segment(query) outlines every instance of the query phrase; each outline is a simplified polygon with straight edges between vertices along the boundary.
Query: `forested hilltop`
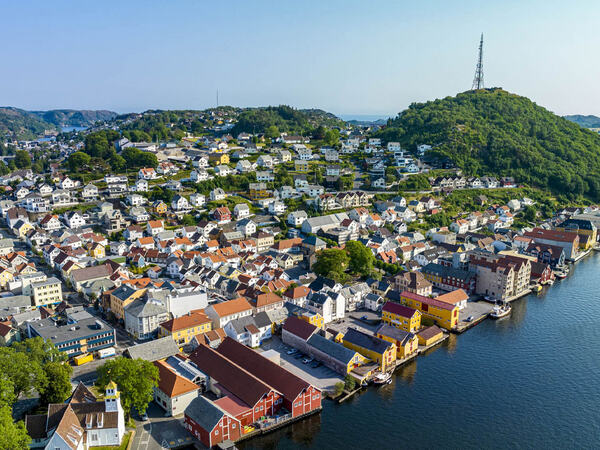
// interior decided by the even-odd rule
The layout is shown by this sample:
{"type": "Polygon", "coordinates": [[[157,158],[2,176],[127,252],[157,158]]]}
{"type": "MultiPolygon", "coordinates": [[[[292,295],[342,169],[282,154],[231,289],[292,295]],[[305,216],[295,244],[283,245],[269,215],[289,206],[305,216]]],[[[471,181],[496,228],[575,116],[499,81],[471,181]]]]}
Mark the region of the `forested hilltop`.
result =
{"type": "Polygon", "coordinates": [[[344,122],[333,114],[317,109],[298,110],[286,105],[273,106],[243,110],[238,117],[238,121],[233,130],[234,135],[241,132],[256,133],[262,133],[267,132],[269,128],[276,127],[279,132],[285,132],[293,134],[307,134],[320,126],[329,127],[343,126],[344,122]]]}
{"type": "Polygon", "coordinates": [[[55,130],[57,126],[43,120],[36,115],[28,111],[12,107],[0,107],[0,137],[6,136],[20,140],[30,140],[35,138],[44,133],[45,130],[55,130]]]}
{"type": "Polygon", "coordinates": [[[30,111],[34,114],[46,122],[51,123],[59,127],[70,126],[85,127],[90,126],[99,121],[107,121],[116,117],[118,113],[106,110],[76,110],[63,109],[59,110],[37,111],[30,111]]]}
{"type": "Polygon", "coordinates": [[[596,201],[600,199],[600,135],[582,128],[576,124],[556,115],[526,98],[510,93],[498,88],[464,92],[456,96],[412,105],[389,122],[387,127],[375,134],[387,141],[399,141],[409,149],[421,143],[434,145],[433,155],[443,158],[449,158],[467,174],[480,176],[485,175],[512,176],[519,182],[545,188],[572,198],[583,195],[596,201]]]}
{"type": "Polygon", "coordinates": [[[564,118],[581,126],[585,128],[600,128],[600,117],[592,115],[568,115],[563,117],[564,118]]]}

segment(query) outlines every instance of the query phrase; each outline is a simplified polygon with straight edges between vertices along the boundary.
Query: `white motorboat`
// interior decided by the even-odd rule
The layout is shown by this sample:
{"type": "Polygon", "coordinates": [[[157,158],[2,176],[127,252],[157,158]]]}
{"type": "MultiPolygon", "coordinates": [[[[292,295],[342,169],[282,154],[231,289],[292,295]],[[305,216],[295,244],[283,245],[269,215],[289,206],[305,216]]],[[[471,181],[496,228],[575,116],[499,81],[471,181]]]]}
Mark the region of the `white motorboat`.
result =
{"type": "Polygon", "coordinates": [[[390,384],[392,381],[391,374],[389,373],[379,373],[374,377],[373,382],[375,385],[379,385],[390,384]]]}
{"type": "Polygon", "coordinates": [[[499,319],[508,316],[511,312],[512,308],[508,303],[505,303],[501,304],[496,304],[490,314],[490,317],[494,319],[499,319]]]}

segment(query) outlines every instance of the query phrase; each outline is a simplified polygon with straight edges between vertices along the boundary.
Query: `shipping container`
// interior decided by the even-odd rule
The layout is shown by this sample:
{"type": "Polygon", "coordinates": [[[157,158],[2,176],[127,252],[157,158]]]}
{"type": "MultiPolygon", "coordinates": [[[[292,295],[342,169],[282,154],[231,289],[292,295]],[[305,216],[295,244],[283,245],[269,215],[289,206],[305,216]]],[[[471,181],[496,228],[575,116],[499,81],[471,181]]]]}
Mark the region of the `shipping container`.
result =
{"type": "Polygon", "coordinates": [[[77,366],[79,366],[87,363],[93,360],[94,359],[93,354],[89,353],[80,355],[74,357],[74,361],[77,366]]]}
{"type": "Polygon", "coordinates": [[[102,359],[114,356],[116,355],[116,352],[114,347],[108,347],[110,348],[101,349],[97,351],[97,355],[99,359],[102,359]]]}

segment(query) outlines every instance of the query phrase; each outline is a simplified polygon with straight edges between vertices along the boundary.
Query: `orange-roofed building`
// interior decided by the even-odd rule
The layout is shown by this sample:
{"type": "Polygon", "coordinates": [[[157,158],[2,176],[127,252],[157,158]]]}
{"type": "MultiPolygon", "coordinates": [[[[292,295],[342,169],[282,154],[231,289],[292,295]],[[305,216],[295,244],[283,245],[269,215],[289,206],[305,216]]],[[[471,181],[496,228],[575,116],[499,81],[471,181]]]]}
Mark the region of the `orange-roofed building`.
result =
{"type": "Polygon", "coordinates": [[[277,309],[283,306],[284,299],[276,294],[271,292],[259,295],[258,295],[256,299],[251,300],[250,303],[255,309],[255,313],[277,309]]]}
{"type": "Polygon", "coordinates": [[[178,374],[175,371],[180,363],[185,363],[185,359],[177,357],[169,357],[166,361],[155,361],[154,364],[159,370],[159,379],[158,386],[154,388],[154,401],[158,404],[166,411],[168,416],[175,416],[183,413],[189,404],[198,396],[199,386],[195,384],[190,380],[178,374]],[[172,367],[171,363],[177,367],[172,367]]]}
{"type": "Polygon", "coordinates": [[[159,329],[159,337],[171,336],[179,346],[187,345],[193,337],[207,332],[212,330],[212,322],[211,318],[207,316],[203,310],[195,310],[186,315],[174,318],[166,322],[161,323],[159,329]]]}
{"type": "Polygon", "coordinates": [[[239,297],[239,298],[223,302],[210,305],[205,309],[206,314],[212,319],[213,328],[222,328],[230,321],[242,317],[252,315],[253,309],[252,305],[243,297],[239,297]]]}
{"type": "Polygon", "coordinates": [[[457,306],[459,309],[464,309],[467,305],[468,298],[468,294],[462,289],[459,289],[437,296],[436,299],[443,302],[453,306],[457,306]]]}

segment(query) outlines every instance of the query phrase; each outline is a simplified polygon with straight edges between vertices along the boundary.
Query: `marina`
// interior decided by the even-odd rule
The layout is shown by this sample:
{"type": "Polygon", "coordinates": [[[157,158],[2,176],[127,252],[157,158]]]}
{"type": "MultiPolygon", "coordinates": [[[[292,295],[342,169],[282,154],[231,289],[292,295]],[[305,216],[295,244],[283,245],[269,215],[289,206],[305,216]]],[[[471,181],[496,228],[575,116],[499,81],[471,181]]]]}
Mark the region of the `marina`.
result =
{"type": "Polygon", "coordinates": [[[578,448],[593,448],[597,442],[600,413],[593,407],[600,399],[594,380],[600,375],[600,358],[596,349],[600,342],[596,318],[600,313],[600,304],[597,293],[600,288],[600,255],[594,254],[573,266],[567,278],[543,290],[539,295],[530,295],[512,303],[512,311],[509,317],[499,321],[483,320],[479,325],[463,335],[450,334],[443,343],[427,351],[426,357],[414,359],[398,368],[393,375],[391,384],[362,390],[341,405],[328,401],[323,404],[323,413],[285,430],[280,430],[239,445],[242,449],[262,448],[276,444],[276,448],[347,448],[359,440],[363,429],[369,429],[371,446],[385,448],[388,444],[387,431],[392,426],[412,448],[428,448],[444,446],[450,441],[453,448],[501,448],[520,445],[524,442],[536,442],[536,447],[566,448],[577,442],[578,448]],[[443,398],[442,420],[431,422],[429,427],[421,427],[432,405],[439,405],[443,398]],[[482,425],[481,417],[491,416],[506,426],[493,429],[482,425]],[[544,383],[538,383],[540,373],[545,373],[544,383]],[[588,413],[579,416],[580,408],[585,408],[588,413]],[[490,384],[489,376],[501,381],[490,384]],[[582,310],[589,311],[586,315],[578,314],[582,310]],[[361,423],[360,428],[349,425],[361,423]],[[443,383],[438,377],[443,373],[443,383]]]}

